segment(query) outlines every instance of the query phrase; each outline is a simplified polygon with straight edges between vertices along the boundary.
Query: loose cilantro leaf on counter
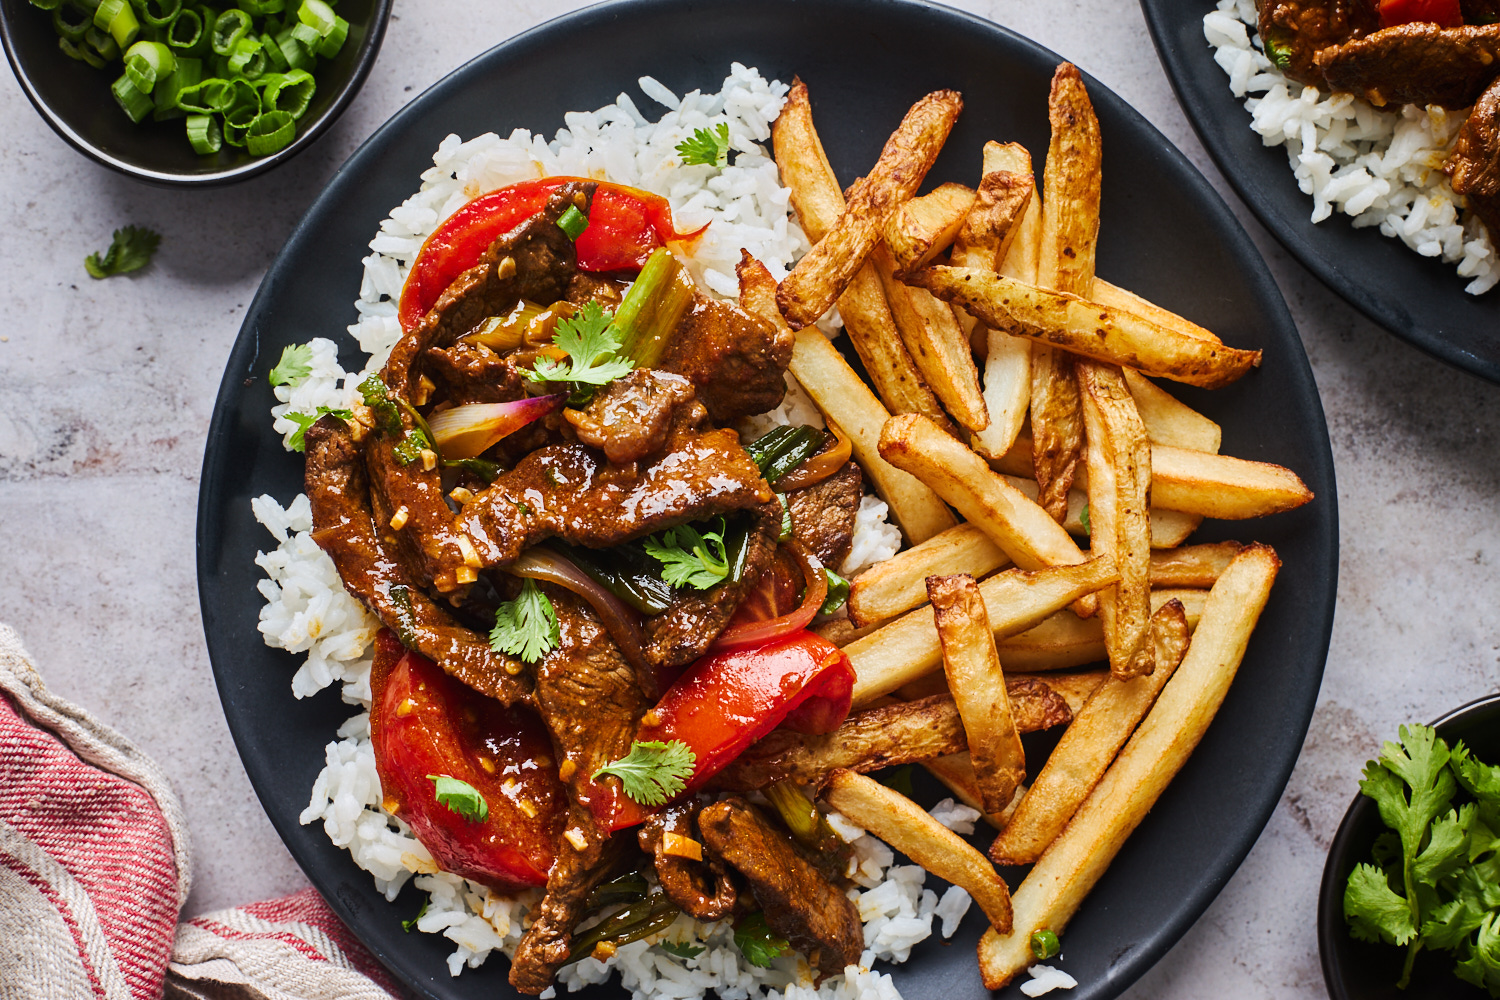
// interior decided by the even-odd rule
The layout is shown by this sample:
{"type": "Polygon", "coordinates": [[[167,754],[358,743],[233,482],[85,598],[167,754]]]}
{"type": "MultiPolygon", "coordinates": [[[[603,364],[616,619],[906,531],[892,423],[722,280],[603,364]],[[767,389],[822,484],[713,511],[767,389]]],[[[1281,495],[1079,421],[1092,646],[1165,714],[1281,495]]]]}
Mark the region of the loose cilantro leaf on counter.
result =
{"type": "Polygon", "coordinates": [[[269,371],[269,381],[272,386],[288,385],[293,386],[299,385],[311,372],[312,348],[310,344],[288,345],[283,351],[279,363],[269,371]]]}
{"type": "Polygon", "coordinates": [[[534,664],[561,644],[559,624],[551,601],[531,579],[525,579],[520,595],[514,600],[501,603],[497,608],[495,624],[489,635],[490,646],[498,652],[516,656],[528,664],[534,664]]]}
{"type": "Polygon", "coordinates": [[[585,405],[593,390],[629,373],[635,366],[630,359],[617,356],[622,344],[621,333],[613,324],[613,314],[605,311],[597,302],[589,302],[574,316],[557,321],[552,344],[569,355],[566,363],[552,358],[540,358],[526,376],[535,382],[562,382],[570,384],[575,394],[569,405],[585,405]]]}
{"type": "Polygon", "coordinates": [[[688,942],[658,942],[659,947],[665,952],[678,958],[689,959],[695,958],[706,949],[702,946],[692,944],[688,942]]]}
{"type": "Polygon", "coordinates": [[[736,945],[752,965],[763,968],[770,967],[774,959],[789,953],[791,949],[788,941],[778,936],[769,928],[763,912],[757,912],[743,919],[735,928],[734,939],[736,945]]]}
{"type": "Polygon", "coordinates": [[[721,517],[716,522],[718,529],[701,532],[689,525],[682,525],[646,538],[643,543],[646,553],[663,565],[662,580],[672,586],[706,590],[725,580],[729,575],[731,569],[724,535],[727,526],[721,517]]]}
{"type": "Polygon", "coordinates": [[[111,245],[103,254],[95,253],[88,255],[85,260],[85,269],[94,279],[101,279],[138,270],[146,266],[151,260],[161,241],[161,235],[147,228],[131,225],[114,231],[111,245]]]}
{"type": "Polygon", "coordinates": [[[730,139],[729,125],[721,122],[713,131],[703,127],[696,129],[693,135],[679,143],[676,148],[683,165],[708,165],[722,168],[727,164],[730,139]]]}
{"type": "Polygon", "coordinates": [[[696,755],[684,742],[674,740],[669,742],[653,741],[634,741],[626,757],[614,761],[597,771],[592,777],[597,781],[601,776],[612,775],[620,778],[625,794],[631,799],[645,806],[659,806],[683,791],[694,770],[696,755]]]}
{"type": "Polygon", "coordinates": [[[428,779],[434,783],[436,800],[453,812],[473,822],[483,822],[488,816],[488,805],[482,794],[470,784],[447,775],[427,775],[428,779]]]}
{"type": "Polygon", "coordinates": [[[305,452],[305,435],[308,428],[324,415],[331,415],[345,422],[351,420],[353,415],[351,411],[320,406],[315,413],[310,415],[298,412],[289,412],[282,415],[286,418],[297,424],[298,428],[287,441],[287,445],[295,452],[305,452]]]}

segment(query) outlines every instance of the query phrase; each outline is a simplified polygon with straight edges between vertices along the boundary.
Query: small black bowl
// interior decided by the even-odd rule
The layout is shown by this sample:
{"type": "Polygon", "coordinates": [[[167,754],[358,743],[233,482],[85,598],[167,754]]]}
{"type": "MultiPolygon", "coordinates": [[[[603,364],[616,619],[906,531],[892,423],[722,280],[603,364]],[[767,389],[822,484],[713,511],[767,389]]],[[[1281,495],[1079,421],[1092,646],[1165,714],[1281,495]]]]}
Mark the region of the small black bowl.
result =
{"type": "MultiPolygon", "coordinates": [[[[1330,847],[1319,892],[1318,923],[1319,948],[1326,986],[1331,1000],[1488,1000],[1488,993],[1457,978],[1453,972],[1454,958],[1449,952],[1424,952],[1418,955],[1409,987],[1403,991],[1396,988],[1405,958],[1405,948],[1354,940],[1343,917],[1343,894],[1350,874],[1358,863],[1370,860],[1374,839],[1386,829],[1374,801],[1360,793],[1347,812],[1330,847]]],[[[1500,693],[1474,701],[1439,718],[1433,725],[1450,747],[1461,739],[1477,758],[1491,764],[1500,759],[1500,693]]]]}
{"type": "Polygon", "coordinates": [[[50,15],[25,0],[0,0],[0,39],[17,78],[29,99],[46,121],[70,145],[98,163],[132,177],[163,186],[206,187],[246,179],[269,170],[309,146],[345,110],[366,79],[383,40],[393,0],[343,0],[337,11],[350,23],[347,41],[334,59],[321,61],[315,73],[317,88],[311,104],[298,123],[294,141],[274,154],[257,158],[226,144],[217,155],[197,156],[186,138],[182,119],[132,124],[108,89],[122,71],[117,62],[99,71],[60,52],[50,15]]]}

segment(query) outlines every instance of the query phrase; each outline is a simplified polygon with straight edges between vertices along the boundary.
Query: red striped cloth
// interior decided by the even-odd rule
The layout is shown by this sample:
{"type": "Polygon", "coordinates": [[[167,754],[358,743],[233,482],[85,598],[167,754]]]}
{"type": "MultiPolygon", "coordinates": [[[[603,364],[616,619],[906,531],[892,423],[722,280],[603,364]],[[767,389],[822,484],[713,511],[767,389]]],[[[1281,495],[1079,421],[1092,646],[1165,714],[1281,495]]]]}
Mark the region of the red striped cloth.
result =
{"type": "Polygon", "coordinates": [[[401,995],[395,983],[311,888],[286,897],[177,921],[192,880],[185,816],[163,772],[133,745],[82,710],[49,693],[13,630],[0,624],[0,929],[0,980],[6,1000],[208,998],[219,1000],[384,1000],[401,995]]]}

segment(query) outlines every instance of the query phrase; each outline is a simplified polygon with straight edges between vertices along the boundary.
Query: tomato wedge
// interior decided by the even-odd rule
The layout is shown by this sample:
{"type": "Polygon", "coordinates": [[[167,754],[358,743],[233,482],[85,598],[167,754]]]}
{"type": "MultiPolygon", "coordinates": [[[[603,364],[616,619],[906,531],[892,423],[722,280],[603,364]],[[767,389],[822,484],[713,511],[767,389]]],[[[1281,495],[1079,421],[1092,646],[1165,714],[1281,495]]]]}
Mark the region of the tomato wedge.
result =
{"type": "MultiPolygon", "coordinates": [[[[559,176],[518,183],[480,196],[464,205],[438,227],[420,249],[400,297],[399,315],[403,331],[413,329],[453,280],[476,263],[494,240],[543,209],[552,190],[564,183],[586,179],[559,176]]],[[[671,241],[690,242],[702,235],[707,225],[691,233],[676,233],[669,204],[664,197],[621,185],[598,181],[587,226],[575,242],[580,270],[600,272],[639,270],[653,251],[671,241]]]]}
{"type": "Polygon", "coordinates": [[[452,680],[431,660],[403,649],[394,634],[384,629],[378,635],[372,678],[371,734],[386,808],[404,820],[443,869],[505,891],[545,884],[565,815],[566,801],[545,726],[534,712],[519,705],[508,709],[452,680]],[[482,794],[488,806],[488,817],[475,823],[439,802],[429,775],[445,775],[466,782],[482,794]]]}
{"type": "Polygon", "coordinates": [[[1379,7],[1382,28],[1417,22],[1434,23],[1442,27],[1456,27],[1465,24],[1459,0],[1380,0],[1379,7]]]}

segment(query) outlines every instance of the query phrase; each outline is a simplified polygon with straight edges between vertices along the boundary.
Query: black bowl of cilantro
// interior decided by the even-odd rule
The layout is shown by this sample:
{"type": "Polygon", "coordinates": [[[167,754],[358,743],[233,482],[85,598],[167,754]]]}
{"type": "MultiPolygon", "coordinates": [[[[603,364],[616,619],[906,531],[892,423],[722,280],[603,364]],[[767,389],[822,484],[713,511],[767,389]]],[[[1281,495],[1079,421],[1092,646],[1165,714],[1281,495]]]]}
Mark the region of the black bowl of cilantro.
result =
{"type": "Polygon", "coordinates": [[[1402,726],[1398,740],[1385,745],[1378,759],[1366,765],[1360,794],[1344,817],[1329,851],[1320,890],[1318,922],[1320,952],[1327,989],[1332,1000],[1476,1000],[1500,996],[1500,694],[1467,704],[1428,726],[1402,726]]]}
{"type": "Polygon", "coordinates": [[[300,19],[301,0],[0,0],[0,38],[18,81],[37,111],[66,142],[98,163],[141,180],[165,186],[210,186],[240,180],[265,172],[311,144],[349,105],[368,75],[383,40],[393,0],[314,0],[300,19]]]}

